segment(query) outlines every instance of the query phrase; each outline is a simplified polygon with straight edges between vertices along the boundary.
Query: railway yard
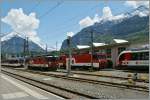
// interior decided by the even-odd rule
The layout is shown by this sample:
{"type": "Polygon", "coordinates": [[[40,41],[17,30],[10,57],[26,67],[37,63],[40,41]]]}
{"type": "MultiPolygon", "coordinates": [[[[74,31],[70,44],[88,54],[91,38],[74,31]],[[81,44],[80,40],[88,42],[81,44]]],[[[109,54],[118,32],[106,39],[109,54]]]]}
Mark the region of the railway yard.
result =
{"type": "Polygon", "coordinates": [[[149,0],[132,0],[134,1],[126,0],[117,1],[113,0],[53,0],[30,0],[30,3],[26,0],[2,0],[1,3],[0,15],[1,19],[0,26],[0,94],[0,100],[43,100],[73,99],[77,100],[104,99],[116,100],[117,99],[135,99],[149,100],[150,93],[149,92],[149,51],[150,47],[149,42],[149,0]]]}
{"type": "Polygon", "coordinates": [[[142,72],[138,72],[137,79],[135,80],[133,79],[135,72],[131,71],[116,70],[112,69],[91,72],[87,71],[78,71],[74,70],[72,71],[70,76],[67,76],[67,72],[63,69],[59,69],[55,71],[47,71],[31,70],[23,68],[19,68],[5,67],[3,65],[2,70],[3,75],[7,75],[25,83],[27,83],[31,85],[53,94],[65,99],[123,99],[121,98],[129,99],[133,99],[137,98],[142,99],[148,99],[149,95],[149,73],[142,72]]]}

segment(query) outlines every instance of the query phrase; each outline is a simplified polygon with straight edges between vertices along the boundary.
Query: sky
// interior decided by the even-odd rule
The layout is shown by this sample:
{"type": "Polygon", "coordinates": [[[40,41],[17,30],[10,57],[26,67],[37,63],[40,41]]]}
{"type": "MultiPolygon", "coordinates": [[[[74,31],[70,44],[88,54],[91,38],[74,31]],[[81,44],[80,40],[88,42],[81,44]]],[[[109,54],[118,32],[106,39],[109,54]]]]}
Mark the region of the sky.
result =
{"type": "MultiPolygon", "coordinates": [[[[67,33],[75,34],[85,27],[86,27],[93,24],[97,18],[98,17],[103,17],[107,18],[111,16],[117,15],[121,15],[122,13],[127,12],[133,9],[138,7],[139,5],[143,5],[148,6],[148,1],[129,1],[109,0],[105,1],[101,0],[2,0],[0,1],[1,13],[1,33],[8,33],[12,34],[16,33],[28,36],[30,39],[39,44],[44,48],[47,43],[48,48],[51,49],[55,49],[56,47],[56,41],[59,49],[63,40],[67,38],[67,33]]],[[[118,16],[114,18],[117,18],[122,16],[118,16]]]]}

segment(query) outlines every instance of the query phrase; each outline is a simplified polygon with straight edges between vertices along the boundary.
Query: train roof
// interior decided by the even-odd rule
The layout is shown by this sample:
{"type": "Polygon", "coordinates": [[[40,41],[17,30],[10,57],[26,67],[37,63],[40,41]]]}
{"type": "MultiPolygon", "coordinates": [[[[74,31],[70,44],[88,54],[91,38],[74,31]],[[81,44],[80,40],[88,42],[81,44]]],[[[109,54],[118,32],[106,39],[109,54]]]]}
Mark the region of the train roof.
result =
{"type": "Polygon", "coordinates": [[[144,52],[149,52],[149,49],[144,49],[146,50],[130,50],[122,51],[119,55],[126,53],[131,53],[144,52]]]}
{"type": "Polygon", "coordinates": [[[11,58],[8,58],[8,60],[24,60],[24,58],[22,57],[15,57],[11,58]]]}
{"type": "Polygon", "coordinates": [[[57,57],[59,56],[49,55],[36,55],[34,56],[32,57],[57,57]]]}

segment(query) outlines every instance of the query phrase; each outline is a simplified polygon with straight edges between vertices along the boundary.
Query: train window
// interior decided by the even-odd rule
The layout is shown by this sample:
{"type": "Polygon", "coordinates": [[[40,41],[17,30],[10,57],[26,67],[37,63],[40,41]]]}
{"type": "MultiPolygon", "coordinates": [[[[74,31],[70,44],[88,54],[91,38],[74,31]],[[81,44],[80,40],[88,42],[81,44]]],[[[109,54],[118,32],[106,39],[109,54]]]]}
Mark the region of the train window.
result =
{"type": "Polygon", "coordinates": [[[144,60],[149,60],[149,52],[145,52],[145,55],[144,58],[145,56],[144,60]]]}
{"type": "Polygon", "coordinates": [[[144,56],[146,55],[143,53],[139,53],[139,59],[137,60],[144,60],[146,58],[144,56]]]}
{"type": "Polygon", "coordinates": [[[138,60],[139,58],[139,57],[138,53],[132,53],[132,60],[138,60]]]}
{"type": "Polygon", "coordinates": [[[59,58],[55,57],[47,57],[47,60],[50,61],[55,61],[59,58]]]}
{"type": "Polygon", "coordinates": [[[101,59],[106,59],[106,56],[104,55],[99,55],[98,58],[101,59]]]}
{"type": "Polygon", "coordinates": [[[149,60],[149,52],[144,52],[142,53],[141,54],[141,60],[149,60]]]}
{"type": "Polygon", "coordinates": [[[149,58],[149,53],[147,52],[142,52],[140,53],[132,53],[132,60],[148,60],[149,58]]]}

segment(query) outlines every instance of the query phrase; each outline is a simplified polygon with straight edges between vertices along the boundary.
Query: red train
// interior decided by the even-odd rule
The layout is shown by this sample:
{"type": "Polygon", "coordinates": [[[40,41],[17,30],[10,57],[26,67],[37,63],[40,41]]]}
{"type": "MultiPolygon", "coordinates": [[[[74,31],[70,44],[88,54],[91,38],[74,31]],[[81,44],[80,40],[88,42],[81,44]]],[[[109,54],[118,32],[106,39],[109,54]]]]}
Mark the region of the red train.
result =
{"type": "Polygon", "coordinates": [[[53,70],[57,70],[58,66],[58,57],[56,56],[44,55],[42,56],[36,56],[29,58],[27,62],[26,63],[28,68],[37,68],[38,70],[38,68],[42,69],[53,70]]]}
{"type": "MultiPolygon", "coordinates": [[[[71,62],[71,66],[74,67],[79,67],[77,68],[81,67],[80,68],[82,67],[87,68],[91,67],[91,54],[74,54],[73,56],[72,54],[71,62]]],[[[106,54],[94,54],[93,57],[93,67],[96,69],[101,69],[105,68],[110,67],[112,62],[111,61],[106,59],[106,54]]],[[[69,58],[65,55],[63,55],[59,57],[58,64],[59,62],[59,67],[61,67],[65,68],[67,65],[69,60],[68,60],[69,58]]]]}
{"type": "MultiPolygon", "coordinates": [[[[23,65],[28,68],[31,69],[38,69],[43,70],[41,69],[52,70],[57,70],[57,68],[66,68],[67,65],[69,60],[68,56],[64,55],[58,56],[60,57],[56,56],[46,55],[42,55],[40,56],[36,56],[27,58],[21,62],[21,65],[23,65]]],[[[83,68],[87,69],[91,67],[91,54],[73,54],[71,60],[71,64],[72,68],[83,68]]],[[[106,68],[111,66],[111,61],[106,59],[106,54],[94,54],[93,57],[93,67],[96,69],[101,69],[106,68]]],[[[14,66],[10,63],[7,63],[12,66],[14,66]]]]}

